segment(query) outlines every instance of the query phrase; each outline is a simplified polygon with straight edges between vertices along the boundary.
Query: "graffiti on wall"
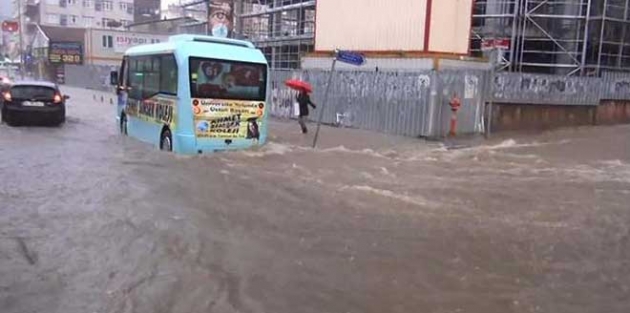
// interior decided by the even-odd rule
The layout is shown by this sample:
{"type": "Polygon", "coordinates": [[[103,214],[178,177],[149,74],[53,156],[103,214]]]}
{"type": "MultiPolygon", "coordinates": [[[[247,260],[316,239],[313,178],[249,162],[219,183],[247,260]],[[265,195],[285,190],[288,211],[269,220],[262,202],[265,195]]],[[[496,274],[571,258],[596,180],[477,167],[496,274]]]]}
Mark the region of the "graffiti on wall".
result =
{"type": "Polygon", "coordinates": [[[501,101],[527,103],[531,102],[542,103],[575,104],[595,104],[597,101],[597,97],[599,85],[593,78],[556,76],[548,75],[533,75],[517,73],[502,73],[494,77],[492,84],[492,94],[495,100],[501,101]]]}
{"type": "Polygon", "coordinates": [[[210,0],[208,12],[209,16],[208,20],[210,33],[212,34],[212,36],[224,38],[232,37],[233,27],[233,20],[234,0],[210,0]]]}

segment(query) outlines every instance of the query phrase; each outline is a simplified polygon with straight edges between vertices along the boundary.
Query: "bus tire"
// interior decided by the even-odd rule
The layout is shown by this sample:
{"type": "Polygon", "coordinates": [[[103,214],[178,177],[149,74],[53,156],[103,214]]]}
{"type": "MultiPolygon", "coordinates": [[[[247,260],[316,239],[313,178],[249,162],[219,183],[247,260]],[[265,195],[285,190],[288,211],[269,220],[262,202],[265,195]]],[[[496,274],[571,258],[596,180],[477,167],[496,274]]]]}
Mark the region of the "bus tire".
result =
{"type": "Polygon", "coordinates": [[[173,148],[172,137],[170,129],[169,130],[166,126],[161,133],[160,146],[160,150],[171,152],[173,148]]]}
{"type": "Polygon", "coordinates": [[[120,122],[120,133],[125,136],[128,134],[127,129],[127,123],[128,125],[127,119],[125,114],[124,113],[121,115],[120,122]]]}

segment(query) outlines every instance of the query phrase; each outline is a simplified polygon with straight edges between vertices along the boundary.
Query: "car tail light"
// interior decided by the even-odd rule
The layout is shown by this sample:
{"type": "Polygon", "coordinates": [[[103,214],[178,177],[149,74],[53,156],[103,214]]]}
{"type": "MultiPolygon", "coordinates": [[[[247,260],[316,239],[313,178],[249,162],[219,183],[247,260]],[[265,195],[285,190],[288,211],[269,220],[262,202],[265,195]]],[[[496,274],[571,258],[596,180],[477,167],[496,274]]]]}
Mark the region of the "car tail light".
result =
{"type": "Polygon", "coordinates": [[[3,99],[8,102],[11,102],[12,101],[12,97],[10,91],[9,93],[8,91],[3,93],[3,99]]]}
{"type": "Polygon", "coordinates": [[[62,102],[62,98],[60,94],[55,94],[53,98],[53,102],[57,104],[61,103],[62,102]]]}

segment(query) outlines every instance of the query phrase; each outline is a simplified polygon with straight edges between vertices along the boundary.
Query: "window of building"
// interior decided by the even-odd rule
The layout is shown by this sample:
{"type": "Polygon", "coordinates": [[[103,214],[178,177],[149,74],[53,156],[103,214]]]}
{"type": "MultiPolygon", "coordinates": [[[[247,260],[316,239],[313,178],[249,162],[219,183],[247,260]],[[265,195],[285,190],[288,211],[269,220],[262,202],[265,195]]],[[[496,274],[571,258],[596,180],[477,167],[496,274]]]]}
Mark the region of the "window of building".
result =
{"type": "Polygon", "coordinates": [[[102,47],[105,48],[113,48],[113,37],[110,35],[103,35],[102,38],[102,47]]]}
{"type": "Polygon", "coordinates": [[[75,15],[70,15],[68,21],[70,25],[77,25],[79,22],[79,17],[75,15]]]}
{"type": "Polygon", "coordinates": [[[47,13],[46,18],[47,23],[52,24],[59,24],[59,15],[55,14],[48,14],[47,13]]]}
{"type": "Polygon", "coordinates": [[[59,5],[59,0],[46,0],[46,4],[49,5],[59,5]]]}
{"type": "Polygon", "coordinates": [[[95,17],[83,16],[83,26],[88,28],[93,26],[94,18],[95,17]]]}
{"type": "Polygon", "coordinates": [[[82,1],[83,7],[90,8],[94,7],[94,1],[92,0],[84,0],[82,1]]]}
{"type": "Polygon", "coordinates": [[[58,4],[60,7],[64,7],[64,9],[67,5],[66,4],[66,0],[59,0],[58,4]]]}
{"type": "Polygon", "coordinates": [[[76,5],[77,4],[77,0],[66,0],[67,5],[72,6],[76,5]]]}
{"type": "Polygon", "coordinates": [[[174,55],[160,55],[158,56],[152,56],[134,57],[130,58],[129,67],[129,75],[128,79],[131,90],[128,96],[133,99],[146,99],[159,93],[164,94],[177,95],[177,84],[178,70],[174,55]]]}
{"type": "Polygon", "coordinates": [[[95,0],[94,5],[95,10],[98,11],[102,11],[103,9],[103,2],[100,0],[95,0]]]}
{"type": "Polygon", "coordinates": [[[128,14],[130,11],[133,12],[133,3],[124,2],[120,2],[119,5],[119,9],[122,11],[126,11],[128,14]]]}
{"type": "Polygon", "coordinates": [[[115,28],[119,27],[118,24],[118,23],[116,20],[107,18],[102,18],[102,27],[115,28]]]}
{"type": "Polygon", "coordinates": [[[68,24],[68,16],[64,14],[62,14],[60,15],[59,24],[62,26],[67,26],[68,24]]]}
{"type": "Polygon", "coordinates": [[[104,1],[102,2],[103,10],[106,11],[112,11],[113,9],[113,5],[112,1],[104,1]]]}

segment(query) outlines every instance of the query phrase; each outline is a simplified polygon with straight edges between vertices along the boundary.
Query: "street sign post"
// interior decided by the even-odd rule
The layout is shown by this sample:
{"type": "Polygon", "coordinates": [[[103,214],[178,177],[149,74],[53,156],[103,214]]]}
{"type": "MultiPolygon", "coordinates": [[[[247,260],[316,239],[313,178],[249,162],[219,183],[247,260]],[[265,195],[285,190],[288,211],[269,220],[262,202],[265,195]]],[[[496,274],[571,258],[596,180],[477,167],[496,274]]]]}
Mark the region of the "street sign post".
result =
{"type": "Polygon", "coordinates": [[[356,66],[362,66],[366,61],[365,57],[361,54],[354,52],[348,51],[344,51],[336,50],[334,54],[334,58],[332,63],[331,70],[325,92],[324,101],[320,109],[318,119],[316,131],[313,142],[313,148],[316,147],[321,124],[326,106],[327,104],[330,90],[333,80],[333,76],[335,69],[337,61],[349,64],[356,66]]]}
{"type": "Polygon", "coordinates": [[[349,51],[338,51],[336,55],[336,60],[345,63],[357,66],[361,66],[366,63],[365,62],[365,57],[361,54],[355,52],[349,51]]]}

